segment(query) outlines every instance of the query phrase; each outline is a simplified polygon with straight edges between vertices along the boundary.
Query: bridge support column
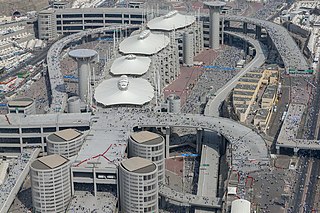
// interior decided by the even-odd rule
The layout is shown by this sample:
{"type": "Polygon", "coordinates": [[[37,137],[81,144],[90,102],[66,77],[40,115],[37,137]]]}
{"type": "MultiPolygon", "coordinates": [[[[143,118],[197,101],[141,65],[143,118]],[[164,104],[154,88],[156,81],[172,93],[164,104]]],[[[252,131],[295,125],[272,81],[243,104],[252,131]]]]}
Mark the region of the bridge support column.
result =
{"type": "Polygon", "coordinates": [[[267,36],[267,45],[269,50],[273,50],[274,49],[274,45],[270,36],[268,34],[267,36]]]}
{"type": "Polygon", "coordinates": [[[247,42],[245,40],[243,44],[243,49],[246,56],[247,56],[249,51],[248,50],[249,46],[247,42]]]}
{"type": "Polygon", "coordinates": [[[160,208],[165,209],[166,207],[166,201],[164,196],[161,196],[160,201],[160,208]]]}
{"type": "Polygon", "coordinates": [[[256,39],[259,40],[261,39],[261,27],[260,26],[256,26],[256,39]]]}
{"type": "Polygon", "coordinates": [[[164,127],[166,128],[166,135],[165,142],[166,140],[165,149],[165,157],[168,158],[169,158],[169,154],[170,142],[170,127],[168,126],[164,127]]]}
{"type": "Polygon", "coordinates": [[[230,21],[224,21],[224,25],[227,30],[230,26],[230,21]]]}
{"type": "Polygon", "coordinates": [[[247,35],[248,27],[246,22],[243,22],[243,32],[245,35],[246,33],[247,35]]]}
{"type": "Polygon", "coordinates": [[[300,149],[296,147],[292,150],[294,151],[294,155],[297,156],[299,150],[300,149]]]}
{"type": "Polygon", "coordinates": [[[201,151],[203,139],[203,130],[202,128],[198,128],[197,130],[196,141],[196,152],[199,154],[201,154],[201,151]]]}
{"type": "Polygon", "coordinates": [[[224,17],[222,17],[222,21],[221,26],[222,24],[221,29],[221,45],[225,44],[224,43],[224,26],[225,28],[224,23],[224,17]]]}
{"type": "Polygon", "coordinates": [[[278,146],[276,146],[276,152],[279,156],[280,152],[280,147],[278,146]]]}
{"type": "Polygon", "coordinates": [[[231,47],[233,44],[233,37],[230,35],[228,35],[228,43],[231,47]]]}
{"type": "Polygon", "coordinates": [[[186,206],[188,207],[185,207],[185,211],[186,213],[190,213],[190,207],[186,206]]]}
{"type": "Polygon", "coordinates": [[[220,148],[221,146],[220,152],[223,154],[225,154],[226,150],[226,142],[227,144],[226,139],[223,135],[218,136],[221,138],[221,144],[220,148]]]}

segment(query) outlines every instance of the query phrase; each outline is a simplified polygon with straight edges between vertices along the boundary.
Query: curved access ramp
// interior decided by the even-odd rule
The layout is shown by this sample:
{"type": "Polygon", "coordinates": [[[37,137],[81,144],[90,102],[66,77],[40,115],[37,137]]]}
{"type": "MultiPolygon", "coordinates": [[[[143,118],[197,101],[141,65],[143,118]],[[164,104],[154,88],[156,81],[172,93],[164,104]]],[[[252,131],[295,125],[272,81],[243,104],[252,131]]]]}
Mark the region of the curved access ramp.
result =
{"type": "Polygon", "coordinates": [[[253,18],[241,16],[234,16],[224,16],[224,20],[230,21],[243,22],[251,24],[265,28],[272,41],[279,53],[283,61],[286,68],[292,68],[300,70],[305,70],[310,68],[304,56],[298,46],[289,33],[284,27],[269,21],[253,18]]]}
{"type": "Polygon", "coordinates": [[[169,198],[167,199],[173,200],[186,205],[187,206],[191,206],[204,207],[211,208],[220,209],[222,205],[222,200],[221,198],[202,196],[195,195],[188,193],[184,193],[176,191],[172,189],[165,185],[161,185],[160,187],[159,185],[159,194],[164,197],[169,198]]]}
{"type": "Polygon", "coordinates": [[[256,52],[254,59],[249,62],[243,69],[222,87],[216,92],[214,93],[213,97],[210,98],[205,108],[204,114],[207,116],[212,116],[219,117],[219,108],[222,102],[227,98],[229,94],[235,86],[236,86],[239,79],[240,78],[249,71],[253,69],[255,69],[261,66],[265,63],[266,58],[266,54],[259,41],[256,40],[244,34],[226,31],[224,33],[237,37],[238,37],[249,43],[255,48],[256,52]]]}

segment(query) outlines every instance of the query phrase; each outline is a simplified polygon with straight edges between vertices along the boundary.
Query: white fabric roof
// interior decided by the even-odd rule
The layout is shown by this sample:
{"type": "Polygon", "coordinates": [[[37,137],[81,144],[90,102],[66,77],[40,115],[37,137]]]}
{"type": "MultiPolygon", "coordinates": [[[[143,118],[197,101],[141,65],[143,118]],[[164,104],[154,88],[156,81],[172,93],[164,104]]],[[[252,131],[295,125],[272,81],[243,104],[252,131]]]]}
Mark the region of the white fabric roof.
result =
{"type": "Polygon", "coordinates": [[[231,213],[250,213],[251,211],[251,203],[249,201],[242,199],[236,199],[238,200],[234,200],[231,205],[231,213]]]}
{"type": "Polygon", "coordinates": [[[123,56],[116,59],[114,61],[110,69],[110,72],[114,75],[142,75],[147,72],[151,63],[151,59],[148,57],[137,56],[130,54],[132,55],[123,56]]]}
{"type": "Polygon", "coordinates": [[[142,105],[152,100],[154,96],[154,90],[151,84],[147,80],[140,78],[129,78],[125,75],[118,78],[113,78],[106,80],[99,84],[95,91],[94,97],[97,102],[106,106],[126,104],[135,105],[142,105]]]}
{"type": "Polygon", "coordinates": [[[140,33],[141,34],[131,36],[125,39],[120,43],[119,47],[119,51],[125,54],[137,54],[148,55],[152,55],[157,53],[168,45],[170,41],[169,37],[168,37],[161,33],[161,34],[156,33],[158,34],[151,33],[151,31],[150,30],[146,30],[140,33]]]}
{"type": "Polygon", "coordinates": [[[151,20],[147,23],[147,27],[152,30],[158,30],[171,31],[175,29],[178,29],[186,27],[192,24],[196,21],[196,18],[194,16],[184,15],[181,14],[176,11],[172,11],[167,14],[163,16],[158,17],[151,20]]]}

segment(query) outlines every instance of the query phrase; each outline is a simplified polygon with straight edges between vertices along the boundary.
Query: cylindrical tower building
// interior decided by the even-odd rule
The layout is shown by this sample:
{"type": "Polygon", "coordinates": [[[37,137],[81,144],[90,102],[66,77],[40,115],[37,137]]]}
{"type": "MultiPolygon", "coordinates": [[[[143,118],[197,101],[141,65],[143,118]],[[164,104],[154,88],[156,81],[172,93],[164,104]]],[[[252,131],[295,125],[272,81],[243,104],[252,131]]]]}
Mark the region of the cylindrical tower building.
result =
{"type": "Polygon", "coordinates": [[[164,139],[161,135],[151,132],[147,131],[140,131],[142,132],[133,133],[129,138],[129,157],[139,157],[151,160],[152,161],[157,164],[158,170],[158,178],[160,184],[164,181],[165,169],[165,165],[164,148],[165,144],[164,139]]]}
{"type": "Polygon", "coordinates": [[[77,96],[73,96],[71,97],[67,100],[68,108],[68,113],[80,113],[81,111],[80,112],[81,107],[80,98],[77,96]]]}
{"type": "Polygon", "coordinates": [[[150,160],[138,157],[134,157],[123,161],[120,163],[119,168],[120,205],[121,212],[126,213],[138,213],[142,212],[147,213],[158,213],[158,186],[157,169],[157,165],[150,160]]]}
{"type": "Polygon", "coordinates": [[[168,99],[168,107],[169,107],[168,111],[172,113],[180,113],[181,111],[181,102],[180,97],[174,94],[170,94],[167,99],[168,99]]]}
{"type": "Polygon", "coordinates": [[[27,115],[32,114],[36,114],[36,108],[34,99],[27,97],[21,97],[23,98],[18,98],[8,101],[8,105],[7,103],[9,113],[18,113],[27,115]]]}
{"type": "Polygon", "coordinates": [[[57,213],[64,212],[71,199],[71,190],[70,167],[70,161],[64,157],[57,155],[50,155],[36,159],[31,165],[30,167],[30,171],[32,194],[32,200],[33,204],[34,212],[38,213],[55,212],[57,213]]]}
{"type": "Polygon", "coordinates": [[[183,35],[183,63],[188,66],[193,66],[193,57],[194,47],[193,43],[194,37],[192,32],[185,32],[183,35]]]}
{"type": "Polygon", "coordinates": [[[209,9],[210,17],[210,27],[209,36],[210,34],[209,43],[210,44],[209,46],[213,49],[219,49],[220,41],[220,11],[222,7],[226,5],[226,3],[225,2],[217,1],[212,1],[210,2],[204,2],[204,8],[208,8],[209,9]]]}
{"type": "Polygon", "coordinates": [[[69,52],[69,56],[73,58],[78,64],[78,93],[80,98],[83,102],[87,103],[87,102],[89,98],[89,78],[91,74],[91,68],[90,63],[93,58],[97,55],[97,52],[93,50],[89,49],[77,49],[69,52]]]}
{"type": "Polygon", "coordinates": [[[66,129],[51,134],[46,137],[48,155],[53,154],[58,154],[63,156],[67,158],[77,155],[84,141],[84,134],[77,130],[73,129],[66,129]]]}

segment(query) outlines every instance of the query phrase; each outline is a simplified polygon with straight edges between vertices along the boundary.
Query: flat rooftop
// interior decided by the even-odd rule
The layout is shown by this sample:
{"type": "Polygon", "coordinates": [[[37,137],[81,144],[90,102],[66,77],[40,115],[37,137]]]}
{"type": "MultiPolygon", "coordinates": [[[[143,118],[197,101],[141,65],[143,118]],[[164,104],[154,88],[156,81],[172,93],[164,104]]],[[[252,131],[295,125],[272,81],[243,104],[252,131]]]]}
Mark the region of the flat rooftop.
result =
{"type": "Polygon", "coordinates": [[[52,154],[54,155],[50,155],[39,158],[34,161],[31,165],[34,168],[40,170],[47,170],[56,168],[60,166],[61,166],[69,161],[68,159],[56,154],[52,154]]]}
{"type": "Polygon", "coordinates": [[[73,140],[81,136],[83,134],[77,130],[73,129],[66,129],[64,130],[58,131],[54,133],[49,135],[48,138],[50,140],[54,142],[64,142],[73,140]]]}
{"type": "Polygon", "coordinates": [[[237,96],[235,97],[240,96],[248,96],[252,97],[254,93],[254,91],[242,91],[236,90],[234,91],[233,92],[233,96],[237,96]]]}
{"type": "Polygon", "coordinates": [[[155,133],[147,131],[142,131],[140,132],[139,132],[131,134],[131,138],[138,143],[142,144],[153,145],[159,144],[163,142],[163,138],[159,135],[155,133]]]}
{"type": "Polygon", "coordinates": [[[250,83],[255,84],[253,83],[257,84],[260,80],[260,76],[259,78],[255,78],[242,77],[239,79],[239,83],[240,82],[250,83]]]}
{"type": "Polygon", "coordinates": [[[15,100],[8,101],[8,106],[11,107],[26,107],[32,104],[34,100],[31,98],[20,98],[16,99],[13,99],[15,100]]]}
{"type": "Polygon", "coordinates": [[[243,91],[247,90],[252,91],[256,90],[257,86],[257,85],[244,84],[238,83],[234,89],[235,90],[245,90],[243,91]]]}
{"type": "Polygon", "coordinates": [[[77,124],[89,124],[91,115],[90,113],[73,113],[41,114],[27,115],[11,113],[10,114],[4,115],[0,115],[0,128],[3,127],[8,128],[23,126],[21,127],[44,126],[48,126],[50,125],[55,126],[58,124],[68,124],[78,126],[77,124]]]}
{"type": "Polygon", "coordinates": [[[150,160],[139,157],[133,157],[126,160],[125,160],[121,163],[123,167],[127,170],[131,172],[140,173],[149,173],[155,170],[156,168],[155,164],[150,160]]]}

